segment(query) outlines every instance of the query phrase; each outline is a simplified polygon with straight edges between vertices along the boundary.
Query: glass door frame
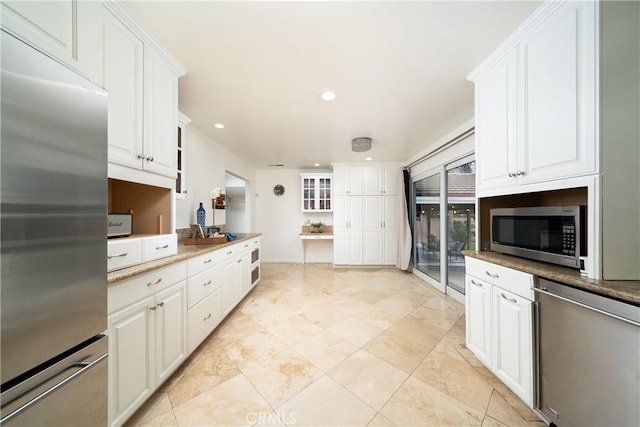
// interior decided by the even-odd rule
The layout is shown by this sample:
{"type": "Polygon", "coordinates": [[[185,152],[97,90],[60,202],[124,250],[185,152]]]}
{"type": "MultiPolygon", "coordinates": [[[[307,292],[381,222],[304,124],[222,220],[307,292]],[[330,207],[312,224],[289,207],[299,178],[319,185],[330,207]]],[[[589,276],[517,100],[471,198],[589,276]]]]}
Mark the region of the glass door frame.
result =
{"type": "MultiPolygon", "coordinates": [[[[418,174],[411,176],[411,198],[412,204],[411,209],[412,219],[411,223],[412,233],[412,242],[413,248],[412,255],[412,272],[426,282],[440,291],[451,296],[464,305],[465,295],[448,285],[449,281],[448,266],[448,242],[449,238],[448,221],[448,190],[447,175],[448,171],[475,160],[475,153],[467,153],[463,155],[456,157],[418,174]],[[440,282],[419,270],[416,266],[417,236],[415,229],[417,214],[417,207],[415,189],[415,183],[420,180],[438,174],[440,174],[440,245],[440,282]]],[[[475,198],[476,210],[477,216],[477,198],[475,198]]]]}

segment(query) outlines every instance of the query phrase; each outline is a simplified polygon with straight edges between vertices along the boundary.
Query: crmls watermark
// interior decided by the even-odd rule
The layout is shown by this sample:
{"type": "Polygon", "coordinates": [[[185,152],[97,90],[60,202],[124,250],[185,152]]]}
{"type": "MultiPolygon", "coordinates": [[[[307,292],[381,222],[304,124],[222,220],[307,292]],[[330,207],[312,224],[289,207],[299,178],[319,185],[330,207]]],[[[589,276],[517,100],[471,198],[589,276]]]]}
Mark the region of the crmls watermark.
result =
{"type": "Polygon", "coordinates": [[[246,414],[245,419],[249,425],[253,425],[255,424],[259,426],[281,425],[283,422],[288,425],[294,425],[297,423],[296,412],[291,412],[286,414],[282,414],[282,416],[275,412],[250,412],[246,414]]]}

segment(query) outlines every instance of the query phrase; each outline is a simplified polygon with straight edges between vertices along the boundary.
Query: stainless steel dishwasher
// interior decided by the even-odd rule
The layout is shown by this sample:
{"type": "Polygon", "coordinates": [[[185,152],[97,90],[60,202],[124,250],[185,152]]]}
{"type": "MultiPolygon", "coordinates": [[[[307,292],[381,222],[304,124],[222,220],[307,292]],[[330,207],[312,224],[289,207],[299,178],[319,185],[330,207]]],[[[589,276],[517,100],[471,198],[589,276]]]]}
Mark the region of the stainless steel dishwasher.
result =
{"type": "Polygon", "coordinates": [[[594,294],[540,278],[535,288],[538,342],[537,351],[538,373],[538,393],[537,407],[554,425],[562,426],[640,426],[640,307],[594,294]]]}

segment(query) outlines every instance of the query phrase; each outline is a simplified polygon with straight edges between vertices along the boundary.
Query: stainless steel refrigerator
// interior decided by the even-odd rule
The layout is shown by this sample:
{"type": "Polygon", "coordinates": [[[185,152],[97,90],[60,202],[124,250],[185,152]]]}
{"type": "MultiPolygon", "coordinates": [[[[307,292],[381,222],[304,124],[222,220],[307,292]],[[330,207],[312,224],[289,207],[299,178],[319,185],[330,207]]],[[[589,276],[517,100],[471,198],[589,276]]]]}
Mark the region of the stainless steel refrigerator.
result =
{"type": "Polygon", "coordinates": [[[65,66],[2,30],[1,37],[1,82],[0,198],[1,246],[0,258],[1,362],[0,424],[8,426],[29,425],[107,425],[107,337],[103,334],[107,327],[106,239],[107,193],[107,96],[104,90],[65,66]]]}

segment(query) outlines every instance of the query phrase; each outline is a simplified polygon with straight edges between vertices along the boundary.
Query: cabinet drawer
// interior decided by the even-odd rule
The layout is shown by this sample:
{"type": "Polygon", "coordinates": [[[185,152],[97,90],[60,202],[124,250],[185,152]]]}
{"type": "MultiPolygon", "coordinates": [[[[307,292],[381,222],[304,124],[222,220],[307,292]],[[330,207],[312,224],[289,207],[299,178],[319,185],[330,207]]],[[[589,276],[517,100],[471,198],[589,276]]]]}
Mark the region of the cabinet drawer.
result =
{"type": "Polygon", "coordinates": [[[186,262],[182,261],[132,278],[113,285],[108,288],[108,313],[112,313],[126,306],[144,298],[152,295],[161,290],[186,279],[186,262]]]}
{"type": "Polygon", "coordinates": [[[222,312],[221,289],[216,289],[207,297],[188,311],[188,351],[190,354],[214,329],[218,325],[222,318],[222,312]]]}
{"type": "Polygon", "coordinates": [[[219,263],[224,258],[225,250],[223,249],[219,249],[191,258],[187,260],[187,266],[188,276],[191,277],[206,270],[211,267],[215,264],[219,263]]]}
{"type": "Polygon", "coordinates": [[[187,282],[188,294],[187,301],[188,299],[188,308],[192,307],[205,297],[211,293],[216,289],[221,287],[223,276],[223,270],[222,265],[219,264],[196,275],[189,277],[187,282]]]}
{"type": "Polygon", "coordinates": [[[107,271],[112,271],[134,265],[140,264],[142,259],[142,243],[140,239],[135,239],[109,240],[107,243],[107,271]]]}
{"type": "Polygon", "coordinates": [[[479,279],[481,279],[491,284],[530,300],[534,300],[532,288],[533,282],[533,276],[530,274],[470,257],[466,257],[465,261],[466,265],[466,273],[479,279]]]}
{"type": "Polygon", "coordinates": [[[142,261],[146,262],[170,256],[177,254],[177,234],[170,234],[168,235],[164,235],[142,238],[142,261]]]}

